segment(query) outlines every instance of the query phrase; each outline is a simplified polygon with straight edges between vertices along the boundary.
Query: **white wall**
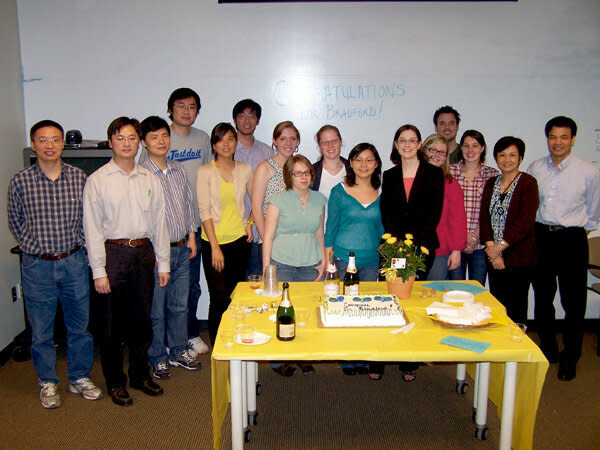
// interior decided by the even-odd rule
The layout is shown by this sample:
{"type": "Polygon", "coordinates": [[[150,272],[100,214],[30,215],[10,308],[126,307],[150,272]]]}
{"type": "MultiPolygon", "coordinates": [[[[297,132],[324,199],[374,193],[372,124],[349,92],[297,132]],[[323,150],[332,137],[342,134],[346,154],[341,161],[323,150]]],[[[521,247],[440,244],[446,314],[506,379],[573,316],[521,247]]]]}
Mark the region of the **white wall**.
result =
{"type": "Polygon", "coordinates": [[[4,187],[4,195],[0,195],[0,220],[4,227],[0,236],[0,350],[4,349],[24,327],[23,305],[21,301],[12,303],[11,288],[19,281],[18,262],[18,257],[8,252],[16,243],[7,228],[6,188],[11,177],[22,165],[22,149],[24,145],[24,134],[25,126],[23,104],[23,93],[21,79],[21,67],[16,0],[0,2],[0,40],[2,47],[0,54],[0,106],[0,137],[0,152],[2,159],[0,166],[0,178],[4,187]]]}
{"type": "Polygon", "coordinates": [[[87,139],[105,139],[105,128],[113,118],[125,114],[140,118],[157,113],[166,116],[166,98],[174,88],[187,85],[199,91],[203,106],[196,124],[209,132],[215,123],[231,119],[231,108],[240,98],[251,97],[262,103],[264,113],[256,135],[268,143],[275,123],[291,118],[298,126],[302,134],[301,152],[313,159],[318,155],[313,133],[328,121],[339,126],[345,141],[345,154],[359,141],[374,142],[387,164],[394,131],[406,121],[418,125],[424,136],[433,131],[432,112],[443,104],[452,104],[462,113],[461,129],[476,128],[484,133],[491,148],[500,136],[511,134],[522,137],[528,145],[524,165],[546,154],[543,126],[549,118],[560,113],[574,117],[580,127],[575,152],[600,165],[600,11],[597,0],[521,0],[517,2],[431,2],[239,4],[218,5],[217,0],[127,1],[101,0],[17,0],[23,64],[26,126],[50,116],[68,128],[80,128],[87,139]],[[353,117],[340,117],[344,110],[353,117]]]}

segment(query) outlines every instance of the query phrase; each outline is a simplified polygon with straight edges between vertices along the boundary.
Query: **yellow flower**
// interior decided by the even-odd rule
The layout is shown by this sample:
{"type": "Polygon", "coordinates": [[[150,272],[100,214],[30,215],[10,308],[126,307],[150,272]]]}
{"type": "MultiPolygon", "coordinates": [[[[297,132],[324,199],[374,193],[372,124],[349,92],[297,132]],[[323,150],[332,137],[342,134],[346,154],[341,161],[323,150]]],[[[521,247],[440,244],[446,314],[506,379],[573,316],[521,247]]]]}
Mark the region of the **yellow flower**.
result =
{"type": "Polygon", "coordinates": [[[408,233],[406,233],[405,236],[406,239],[409,240],[413,240],[414,238],[412,234],[408,233]]]}
{"type": "Polygon", "coordinates": [[[408,246],[411,246],[413,243],[413,241],[408,238],[403,242],[408,246]]]}
{"type": "Polygon", "coordinates": [[[391,238],[391,234],[390,233],[386,233],[382,235],[382,239],[386,240],[390,238],[391,238]]]}
{"type": "Polygon", "coordinates": [[[426,247],[422,246],[420,248],[422,253],[426,254],[424,255],[429,255],[429,251],[426,247]]]}
{"type": "Polygon", "coordinates": [[[390,237],[386,239],[386,242],[389,244],[393,244],[397,242],[397,238],[395,237],[390,237]]]}

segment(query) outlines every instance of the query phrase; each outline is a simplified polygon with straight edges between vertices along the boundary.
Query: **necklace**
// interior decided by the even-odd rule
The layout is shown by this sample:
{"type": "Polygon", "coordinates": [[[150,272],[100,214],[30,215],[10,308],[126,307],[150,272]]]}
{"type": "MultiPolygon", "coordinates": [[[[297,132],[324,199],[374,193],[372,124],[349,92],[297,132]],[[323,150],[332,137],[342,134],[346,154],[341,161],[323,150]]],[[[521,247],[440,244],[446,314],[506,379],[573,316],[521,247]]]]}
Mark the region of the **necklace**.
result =
{"type": "Polygon", "coordinates": [[[516,181],[520,175],[521,173],[519,170],[516,175],[512,178],[511,182],[503,189],[500,189],[500,193],[501,195],[505,195],[507,191],[509,191],[512,186],[516,181]]]}

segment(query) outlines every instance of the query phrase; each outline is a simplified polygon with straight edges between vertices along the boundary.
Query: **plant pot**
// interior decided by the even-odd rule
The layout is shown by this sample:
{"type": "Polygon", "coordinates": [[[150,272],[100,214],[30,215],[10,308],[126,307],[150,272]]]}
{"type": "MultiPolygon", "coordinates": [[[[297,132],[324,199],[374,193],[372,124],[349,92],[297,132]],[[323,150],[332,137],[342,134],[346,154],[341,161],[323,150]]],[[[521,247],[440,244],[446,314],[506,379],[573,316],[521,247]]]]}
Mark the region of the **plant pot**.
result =
{"type": "Polygon", "coordinates": [[[413,274],[407,281],[403,281],[401,277],[396,278],[393,280],[386,280],[387,285],[388,293],[393,294],[400,299],[406,299],[410,298],[412,291],[413,285],[415,281],[415,277],[413,274]]]}

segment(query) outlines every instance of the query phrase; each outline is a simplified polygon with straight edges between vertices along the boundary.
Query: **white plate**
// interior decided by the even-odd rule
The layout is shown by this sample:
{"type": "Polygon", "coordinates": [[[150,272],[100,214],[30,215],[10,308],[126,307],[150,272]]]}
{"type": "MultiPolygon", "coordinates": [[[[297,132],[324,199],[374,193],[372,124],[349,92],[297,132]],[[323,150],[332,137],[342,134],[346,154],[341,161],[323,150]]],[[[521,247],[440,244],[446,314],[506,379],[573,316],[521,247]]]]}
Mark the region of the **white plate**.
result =
{"type": "Polygon", "coordinates": [[[239,336],[239,335],[234,336],[234,340],[237,344],[246,345],[261,345],[266,343],[270,341],[270,336],[266,334],[258,332],[254,332],[254,339],[252,343],[248,343],[242,342],[239,336]]]}
{"type": "Polygon", "coordinates": [[[274,292],[270,295],[267,295],[263,293],[263,289],[257,289],[254,291],[257,295],[266,296],[272,298],[273,298],[281,296],[282,292],[282,291],[279,290],[274,292]]]}

